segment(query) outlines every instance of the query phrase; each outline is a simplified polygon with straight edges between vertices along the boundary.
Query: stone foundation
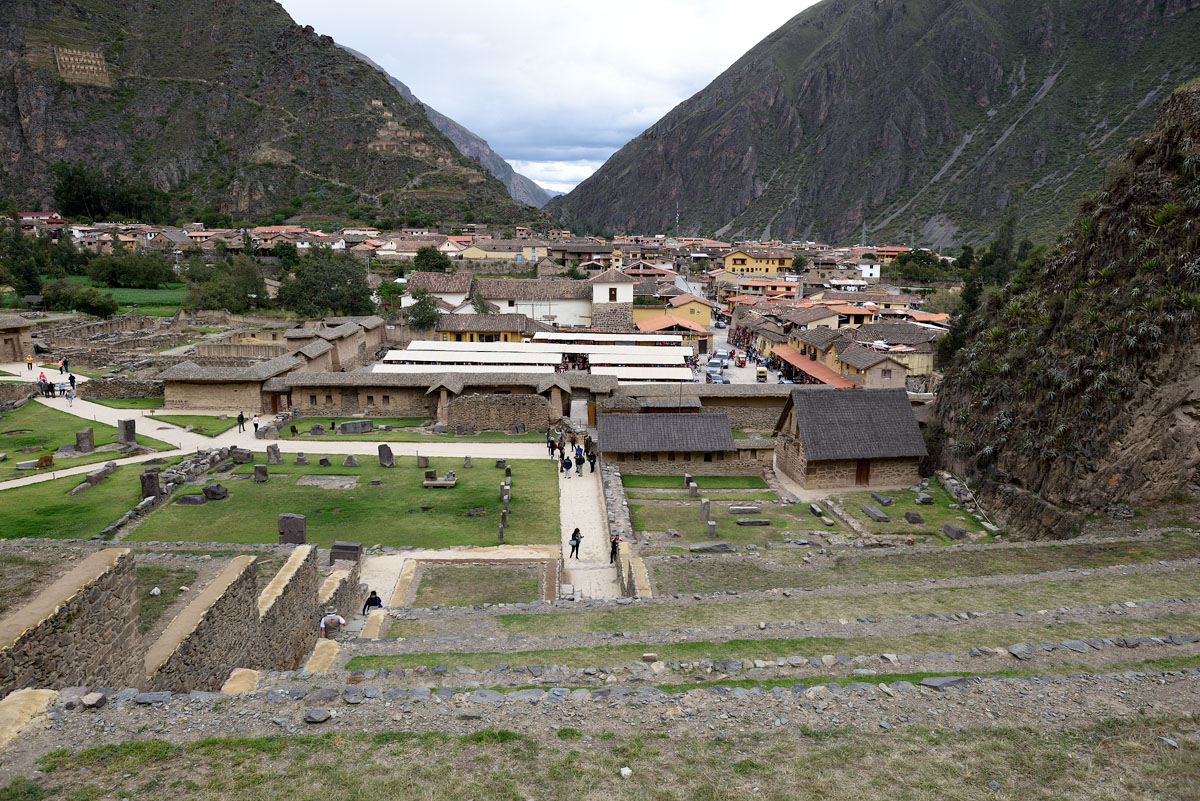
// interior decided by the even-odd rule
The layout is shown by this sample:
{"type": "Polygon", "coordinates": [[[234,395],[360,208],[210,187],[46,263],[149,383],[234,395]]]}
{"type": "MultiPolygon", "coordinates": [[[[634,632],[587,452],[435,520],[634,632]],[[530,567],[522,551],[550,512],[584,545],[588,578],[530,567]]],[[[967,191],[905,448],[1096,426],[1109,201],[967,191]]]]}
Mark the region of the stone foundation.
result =
{"type": "Polygon", "coordinates": [[[705,461],[703,453],[616,454],[606,453],[603,458],[617,465],[622,473],[634,475],[683,475],[687,473],[694,475],[760,475],[770,463],[748,458],[739,458],[733,453],[712,453],[712,461],[705,461]]]}
{"type": "Polygon", "coordinates": [[[106,398],[162,398],[164,394],[164,384],[160,381],[127,379],[99,379],[79,383],[76,388],[77,397],[83,399],[106,398]]]}
{"type": "Polygon", "coordinates": [[[631,303],[593,303],[591,325],[592,329],[603,332],[627,332],[635,330],[632,313],[633,307],[631,303]]]}
{"type": "Polygon", "coordinates": [[[545,396],[530,394],[487,394],[483,395],[463,395],[449,401],[446,420],[446,424],[452,429],[457,425],[472,426],[477,430],[487,430],[506,431],[519,424],[523,424],[528,428],[545,428],[551,418],[550,403],[545,396]]]}

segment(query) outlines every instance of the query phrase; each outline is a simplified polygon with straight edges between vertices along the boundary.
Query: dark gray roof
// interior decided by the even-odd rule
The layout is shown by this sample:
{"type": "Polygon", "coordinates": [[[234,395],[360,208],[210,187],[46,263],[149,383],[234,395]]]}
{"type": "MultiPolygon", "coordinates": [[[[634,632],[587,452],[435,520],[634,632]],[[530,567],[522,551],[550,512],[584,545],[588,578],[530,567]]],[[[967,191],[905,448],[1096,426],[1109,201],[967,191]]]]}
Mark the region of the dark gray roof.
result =
{"type": "Polygon", "coordinates": [[[292,355],[286,354],[244,367],[230,368],[203,367],[191,361],[184,361],[161,372],[158,376],[158,380],[171,381],[185,381],[215,383],[225,382],[256,381],[261,382],[302,366],[304,362],[292,355]]]}
{"type": "Polygon", "coordinates": [[[313,359],[331,350],[333,347],[329,342],[322,339],[319,339],[306,345],[296,352],[308,359],[313,359]]]}
{"type": "Polygon", "coordinates": [[[602,414],[597,417],[599,450],[606,453],[654,453],[667,451],[690,452],[735,451],[728,416],[723,413],[662,413],[658,414],[602,414]]]}
{"type": "Polygon", "coordinates": [[[315,332],[318,337],[326,340],[341,339],[359,332],[361,329],[357,323],[348,322],[332,328],[319,329],[315,332]]]}
{"type": "Polygon", "coordinates": [[[627,385],[621,388],[621,392],[635,398],[689,395],[701,398],[712,397],[776,397],[785,398],[789,396],[794,386],[774,383],[728,384],[685,383],[683,384],[646,382],[627,385]]]}
{"type": "Polygon", "coordinates": [[[34,323],[17,315],[6,315],[0,315],[0,329],[23,328],[32,327],[34,323]]]}
{"type": "Polygon", "coordinates": [[[846,336],[839,330],[831,329],[823,327],[818,327],[805,330],[796,335],[796,340],[821,348],[827,347],[832,343],[846,336]]]}
{"type": "Polygon", "coordinates": [[[806,325],[819,320],[838,317],[838,313],[824,306],[815,306],[810,308],[806,308],[794,309],[786,312],[781,315],[783,319],[794,324],[801,325],[806,325]]]}
{"type": "Polygon", "coordinates": [[[522,314],[450,314],[441,316],[435,328],[436,331],[451,331],[520,332],[525,330],[527,318],[522,314]]]}
{"type": "Polygon", "coordinates": [[[385,322],[382,318],[376,315],[367,315],[363,316],[350,316],[330,317],[324,318],[324,322],[328,325],[333,326],[338,326],[347,323],[355,323],[366,329],[371,329],[383,325],[385,322]]]}
{"type": "Polygon", "coordinates": [[[859,342],[880,340],[884,340],[891,344],[918,345],[928,343],[945,332],[930,329],[907,322],[882,322],[863,325],[854,331],[854,339],[859,342]]]}
{"type": "Polygon", "coordinates": [[[592,288],[589,280],[558,279],[520,279],[498,278],[476,278],[474,284],[476,294],[486,299],[542,300],[563,299],[592,299],[592,288]]]}
{"type": "Polygon", "coordinates": [[[295,328],[284,331],[283,335],[285,339],[289,339],[312,338],[316,336],[316,330],[309,328],[295,328]]]}
{"type": "Polygon", "coordinates": [[[839,356],[840,360],[849,366],[864,370],[890,358],[887,354],[856,344],[854,344],[841,352],[839,356]]]}
{"type": "MultiPolygon", "coordinates": [[[[432,368],[428,372],[412,373],[377,372],[367,369],[344,372],[295,372],[283,378],[284,387],[413,387],[426,389],[442,385],[457,393],[468,387],[527,385],[535,392],[540,392],[556,384],[568,389],[585,388],[595,392],[610,392],[619,386],[615,376],[594,376],[577,370],[550,374],[540,373],[503,373],[443,374],[432,368]]],[[[281,388],[277,381],[272,388],[281,388]]]]}
{"type": "Polygon", "coordinates": [[[468,272],[456,273],[440,273],[415,271],[407,274],[407,287],[410,294],[416,291],[424,289],[434,294],[441,293],[464,294],[470,291],[473,276],[468,272]]]}
{"type": "Polygon", "coordinates": [[[927,452],[905,389],[831,389],[795,390],[788,403],[794,410],[804,454],[808,461],[909,457],[924,457],[927,452]]]}
{"type": "Polygon", "coordinates": [[[689,396],[656,396],[644,398],[638,398],[636,402],[641,408],[656,409],[677,408],[682,409],[691,408],[698,409],[702,407],[699,397],[689,396]]]}

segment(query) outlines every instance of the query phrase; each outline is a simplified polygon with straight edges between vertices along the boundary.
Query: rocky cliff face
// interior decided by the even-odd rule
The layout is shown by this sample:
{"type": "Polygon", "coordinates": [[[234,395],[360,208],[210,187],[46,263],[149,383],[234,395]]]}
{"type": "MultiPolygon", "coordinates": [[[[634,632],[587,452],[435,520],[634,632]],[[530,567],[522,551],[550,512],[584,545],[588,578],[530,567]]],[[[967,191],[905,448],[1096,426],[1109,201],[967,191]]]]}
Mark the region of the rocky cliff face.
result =
{"type": "Polygon", "coordinates": [[[958,470],[982,478],[985,503],[1006,524],[1025,535],[1052,538],[1068,536],[1082,517],[1114,503],[1138,504],[1180,496],[1200,497],[1200,237],[1200,80],[1175,92],[1162,106],[1160,120],[1150,133],[1138,137],[1097,194],[1086,202],[1055,254],[1015,276],[1003,292],[989,298],[973,322],[968,343],[956,356],[941,387],[935,432],[944,459],[958,470]]]}
{"type": "Polygon", "coordinates": [[[1200,71],[1200,0],[997,0],[985,4],[960,0],[825,0],[782,26],[702,90],[615,154],[598,172],[550,207],[566,225],[599,229],[717,234],[721,236],[855,238],[865,229],[869,239],[947,244],[988,238],[1006,210],[1015,206],[1021,230],[1037,235],[1060,229],[1077,197],[1102,177],[1104,160],[1119,153],[1129,138],[1152,123],[1153,109],[1171,88],[1200,71]]]}
{"type": "Polygon", "coordinates": [[[171,193],[173,205],[185,217],[213,207],[240,219],[311,211],[353,218],[365,212],[400,218],[418,213],[451,220],[469,211],[477,220],[514,221],[542,218],[537,211],[510,200],[502,185],[475,162],[463,157],[417,106],[397,94],[382,75],[338,48],[330,38],[297,26],[277,3],[267,0],[211,0],[154,4],[9,0],[0,21],[0,195],[13,195],[22,206],[52,207],[50,165],[61,161],[144,175],[171,193]]]}
{"type": "Polygon", "coordinates": [[[508,162],[491,148],[487,141],[450,118],[418,100],[406,84],[392,76],[367,56],[342,44],[343,49],[380,71],[394,88],[410,103],[423,105],[426,114],[432,123],[455,144],[459,151],[470,158],[476,159],[494,176],[502,182],[515,200],[540,208],[550,201],[550,196],[543,188],[527,177],[515,171],[508,162]]]}

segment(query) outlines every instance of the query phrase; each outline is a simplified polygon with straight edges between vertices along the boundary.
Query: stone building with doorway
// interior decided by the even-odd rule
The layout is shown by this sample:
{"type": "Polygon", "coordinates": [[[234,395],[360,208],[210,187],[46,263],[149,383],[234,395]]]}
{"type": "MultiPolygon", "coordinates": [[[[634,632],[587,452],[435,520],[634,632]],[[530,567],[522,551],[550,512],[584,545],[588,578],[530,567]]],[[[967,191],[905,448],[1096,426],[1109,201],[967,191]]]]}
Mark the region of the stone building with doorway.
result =
{"type": "Polygon", "coordinates": [[[729,417],[722,413],[677,413],[646,414],[606,413],[597,416],[597,447],[603,459],[618,466],[622,473],[641,475],[759,475],[772,464],[774,443],[769,440],[733,440],[729,417]]]}
{"type": "Polygon", "coordinates": [[[34,356],[34,348],[30,331],[34,323],[16,315],[0,315],[0,362],[23,362],[27,356],[34,356]]]}
{"type": "Polygon", "coordinates": [[[927,451],[906,391],[902,389],[838,389],[813,387],[794,389],[784,406],[776,426],[777,451],[776,468],[806,489],[825,489],[861,487],[908,487],[919,480],[918,463],[927,451]]]}

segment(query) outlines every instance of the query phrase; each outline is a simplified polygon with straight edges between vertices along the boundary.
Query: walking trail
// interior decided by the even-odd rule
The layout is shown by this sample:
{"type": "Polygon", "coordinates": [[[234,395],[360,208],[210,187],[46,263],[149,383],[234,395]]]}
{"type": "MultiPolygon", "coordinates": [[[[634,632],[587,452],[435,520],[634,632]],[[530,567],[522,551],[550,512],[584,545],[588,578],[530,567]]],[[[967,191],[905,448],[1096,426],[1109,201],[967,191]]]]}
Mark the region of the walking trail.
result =
{"type": "Polygon", "coordinates": [[[585,463],[583,476],[574,475],[569,479],[560,476],[560,524],[562,532],[562,550],[565,568],[563,582],[573,585],[574,589],[585,597],[603,599],[619,597],[620,593],[616,568],[609,563],[608,529],[599,472],[590,473],[585,463]],[[580,528],[583,537],[578,559],[570,558],[570,534],[576,527],[580,528]]]}

